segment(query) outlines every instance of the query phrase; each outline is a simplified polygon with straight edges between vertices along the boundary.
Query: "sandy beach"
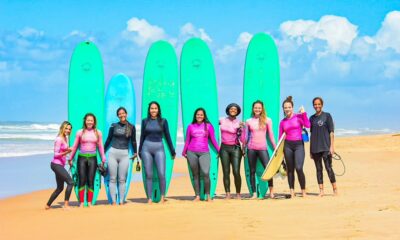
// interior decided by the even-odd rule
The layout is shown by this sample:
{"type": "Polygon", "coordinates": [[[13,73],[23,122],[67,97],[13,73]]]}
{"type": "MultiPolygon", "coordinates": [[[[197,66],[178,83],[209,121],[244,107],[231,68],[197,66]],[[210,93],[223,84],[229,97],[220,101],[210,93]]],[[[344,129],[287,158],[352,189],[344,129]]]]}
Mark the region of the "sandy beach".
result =
{"type": "MultiPolygon", "coordinates": [[[[307,154],[305,168],[308,195],[305,199],[299,196],[293,199],[284,198],[257,200],[225,200],[221,173],[220,173],[216,199],[210,203],[206,202],[192,203],[193,192],[189,179],[185,160],[181,158],[176,159],[175,172],[184,174],[172,180],[167,203],[147,205],[142,183],[132,183],[127,205],[114,207],[107,205],[104,188],[102,188],[98,204],[92,208],[78,209],[75,194],[71,198],[73,208],[67,212],[60,207],[64,197],[64,192],[59,196],[51,210],[44,210],[45,204],[53,189],[40,191],[0,200],[0,235],[2,239],[144,239],[263,239],[287,238],[308,239],[400,239],[400,189],[398,171],[400,167],[400,135],[381,135],[336,138],[336,150],[342,157],[346,165],[345,176],[337,177],[339,196],[333,196],[328,177],[324,171],[325,192],[326,196],[319,198],[314,164],[307,154]]],[[[275,179],[275,189],[278,194],[288,194],[287,179],[275,179]]],[[[247,198],[247,186],[242,173],[242,193],[247,198]]],[[[343,170],[339,161],[333,161],[334,168],[338,173],[343,170]]],[[[299,193],[299,186],[296,178],[296,188],[299,193]]],[[[232,192],[234,188],[232,181],[231,186],[232,192]]]]}

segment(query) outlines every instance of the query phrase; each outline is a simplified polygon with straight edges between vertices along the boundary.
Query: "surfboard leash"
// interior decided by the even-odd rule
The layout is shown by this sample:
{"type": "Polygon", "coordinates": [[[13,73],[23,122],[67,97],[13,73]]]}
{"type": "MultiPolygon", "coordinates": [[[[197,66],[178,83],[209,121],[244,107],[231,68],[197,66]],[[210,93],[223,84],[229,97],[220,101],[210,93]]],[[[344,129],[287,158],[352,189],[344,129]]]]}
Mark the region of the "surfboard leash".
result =
{"type": "Polygon", "coordinates": [[[343,167],[343,172],[340,174],[338,174],[335,172],[336,177],[337,176],[343,176],[345,174],[346,170],[346,168],[344,162],[341,157],[338,153],[334,152],[334,154],[332,156],[333,159],[341,162],[343,167]]]}

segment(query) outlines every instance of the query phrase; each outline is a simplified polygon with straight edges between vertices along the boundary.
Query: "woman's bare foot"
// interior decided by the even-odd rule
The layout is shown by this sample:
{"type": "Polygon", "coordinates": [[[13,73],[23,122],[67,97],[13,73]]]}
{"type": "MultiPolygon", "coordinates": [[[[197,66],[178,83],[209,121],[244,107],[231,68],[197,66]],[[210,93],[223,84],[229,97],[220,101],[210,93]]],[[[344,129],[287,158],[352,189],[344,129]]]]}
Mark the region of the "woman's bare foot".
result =
{"type": "Polygon", "coordinates": [[[89,203],[88,201],[88,206],[87,207],[91,208],[92,207],[92,203],[89,203]]]}
{"type": "Polygon", "coordinates": [[[229,200],[230,198],[231,200],[231,194],[228,192],[227,191],[225,199],[229,200]]]}
{"type": "Polygon", "coordinates": [[[290,189],[290,198],[294,198],[295,196],[295,194],[294,189],[290,189]]]}
{"type": "Polygon", "coordinates": [[[161,196],[160,204],[161,203],[165,203],[167,201],[165,197],[166,196],[161,196]]]}
{"type": "Polygon", "coordinates": [[[275,197],[274,192],[272,187],[270,187],[270,194],[269,195],[271,199],[274,199],[275,197]]]}
{"type": "Polygon", "coordinates": [[[148,199],[147,203],[150,204],[152,204],[153,203],[152,199],[148,199]]]}
{"type": "Polygon", "coordinates": [[[208,202],[212,202],[213,200],[210,195],[206,195],[206,201],[208,202]]]}
{"type": "Polygon", "coordinates": [[[253,193],[250,198],[250,199],[254,199],[252,200],[257,199],[257,195],[254,193],[253,193]]]}
{"type": "Polygon", "coordinates": [[[302,196],[303,198],[307,197],[307,194],[305,189],[302,189],[302,196]]]}
{"type": "Polygon", "coordinates": [[[84,207],[84,203],[80,203],[79,206],[79,208],[83,208],[84,207]]]}
{"type": "Polygon", "coordinates": [[[241,200],[241,194],[239,193],[236,194],[236,199],[241,200]]]}
{"type": "Polygon", "coordinates": [[[196,202],[200,201],[200,197],[198,196],[194,196],[196,197],[192,200],[195,202],[196,202]]]}
{"type": "Polygon", "coordinates": [[[65,201],[63,208],[65,210],[70,210],[71,208],[68,201],[65,201]]]}
{"type": "Polygon", "coordinates": [[[336,187],[336,182],[334,183],[332,183],[333,190],[334,196],[337,196],[338,194],[337,185],[336,187]]]}
{"type": "Polygon", "coordinates": [[[319,197],[323,197],[324,195],[324,191],[322,187],[320,190],[319,196],[318,194],[319,197]]]}
{"type": "Polygon", "coordinates": [[[45,210],[49,210],[51,207],[47,205],[45,206],[45,210]]]}

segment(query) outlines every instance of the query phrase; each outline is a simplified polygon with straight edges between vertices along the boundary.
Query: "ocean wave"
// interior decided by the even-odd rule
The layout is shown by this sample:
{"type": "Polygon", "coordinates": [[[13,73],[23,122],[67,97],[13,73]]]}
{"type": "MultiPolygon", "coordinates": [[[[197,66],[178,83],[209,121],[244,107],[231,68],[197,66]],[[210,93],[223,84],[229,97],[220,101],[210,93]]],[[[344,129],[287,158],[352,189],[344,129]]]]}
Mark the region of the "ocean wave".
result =
{"type": "Polygon", "coordinates": [[[46,154],[50,154],[54,152],[51,150],[35,150],[37,151],[33,151],[15,152],[0,152],[0,158],[17,157],[28,156],[37,155],[46,154]]]}
{"type": "Polygon", "coordinates": [[[335,135],[338,136],[352,136],[367,135],[386,134],[394,133],[396,132],[395,130],[386,128],[382,129],[361,128],[355,129],[351,129],[337,128],[335,131],[335,135]]]}
{"type": "Polygon", "coordinates": [[[55,123],[47,124],[39,124],[33,123],[35,124],[0,124],[0,130],[4,130],[19,131],[23,130],[28,131],[58,131],[59,127],[59,124],[53,124],[55,123]]]}
{"type": "Polygon", "coordinates": [[[38,140],[53,141],[56,137],[57,134],[55,133],[53,134],[0,134],[0,140],[22,140],[38,140]]]}

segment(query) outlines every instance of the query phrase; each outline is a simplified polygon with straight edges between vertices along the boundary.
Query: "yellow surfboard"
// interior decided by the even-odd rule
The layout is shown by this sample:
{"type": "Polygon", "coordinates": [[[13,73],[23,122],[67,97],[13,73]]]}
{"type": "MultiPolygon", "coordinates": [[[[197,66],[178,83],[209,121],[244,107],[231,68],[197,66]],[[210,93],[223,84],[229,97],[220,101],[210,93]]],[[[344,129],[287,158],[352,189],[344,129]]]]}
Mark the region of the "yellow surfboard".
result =
{"type": "Polygon", "coordinates": [[[263,181],[267,181],[273,178],[274,176],[278,171],[283,161],[284,157],[284,146],[285,138],[286,134],[284,133],[280,139],[271,157],[270,158],[268,165],[267,165],[263,174],[261,178],[263,181]]]}

